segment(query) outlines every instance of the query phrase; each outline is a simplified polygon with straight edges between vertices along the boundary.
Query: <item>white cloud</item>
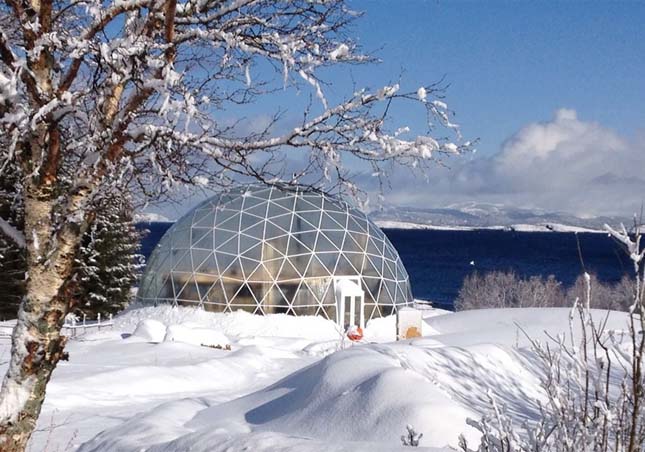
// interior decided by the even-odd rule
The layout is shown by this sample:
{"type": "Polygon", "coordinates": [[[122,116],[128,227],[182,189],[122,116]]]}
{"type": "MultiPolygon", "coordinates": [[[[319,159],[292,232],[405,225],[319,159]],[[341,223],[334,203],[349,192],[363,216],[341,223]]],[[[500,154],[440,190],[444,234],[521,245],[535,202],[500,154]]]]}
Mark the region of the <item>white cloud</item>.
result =
{"type": "Polygon", "coordinates": [[[581,215],[614,215],[629,216],[638,211],[645,200],[645,147],[642,142],[631,142],[600,124],[579,119],[575,110],[559,109],[550,121],[527,124],[506,141],[499,152],[488,158],[473,158],[448,171],[433,171],[426,193],[420,192],[416,186],[413,195],[400,184],[390,198],[393,202],[431,206],[467,201],[503,203],[511,206],[561,211],[581,215]]]}

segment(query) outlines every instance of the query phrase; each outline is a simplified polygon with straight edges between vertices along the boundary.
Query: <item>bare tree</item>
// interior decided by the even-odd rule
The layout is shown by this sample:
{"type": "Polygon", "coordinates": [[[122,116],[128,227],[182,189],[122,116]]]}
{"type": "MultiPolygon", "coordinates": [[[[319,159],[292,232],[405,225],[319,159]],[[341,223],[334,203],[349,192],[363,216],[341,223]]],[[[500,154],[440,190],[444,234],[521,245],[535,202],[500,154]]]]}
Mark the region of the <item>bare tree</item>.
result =
{"type": "Polygon", "coordinates": [[[457,311],[472,309],[495,308],[536,307],[563,307],[571,304],[566,300],[584,299],[587,293],[587,284],[591,287],[591,298],[589,304],[591,308],[627,311],[633,302],[633,294],[635,281],[633,277],[626,275],[617,283],[603,283],[594,275],[583,274],[578,277],[572,287],[565,289],[562,283],[556,280],[553,274],[547,277],[533,276],[524,279],[513,272],[504,272],[495,271],[484,274],[474,273],[466,277],[455,301],[455,307],[457,311]]]}
{"type": "Polygon", "coordinates": [[[63,319],[70,309],[70,277],[82,235],[92,223],[91,201],[108,187],[126,187],[141,199],[164,199],[182,184],[224,188],[244,176],[270,184],[307,182],[313,189],[356,192],[347,161],[365,162],[378,176],[396,163],[420,169],[443,154],[457,154],[470,145],[431,136],[433,126],[445,127],[451,136],[456,130],[437,84],[402,93],[397,84],[374,90],[360,89],[338,103],[328,102],[319,70],[326,67],[370,62],[348,35],[355,15],[342,0],[62,0],[5,0],[0,3],[0,136],[0,169],[3,175],[15,164],[21,169],[25,216],[23,230],[0,218],[1,231],[26,249],[28,278],[13,337],[11,362],[0,393],[0,450],[23,450],[36,423],[50,375],[63,355],[66,339],[60,333],[63,319]],[[300,124],[285,131],[275,127],[280,115],[275,114],[269,126],[242,137],[222,113],[244,114],[244,106],[278,90],[293,92],[309,86],[314,101],[304,110],[300,124]],[[418,137],[387,119],[392,102],[413,101],[427,116],[428,130],[418,137]],[[288,155],[301,165],[284,164],[288,155]]]}

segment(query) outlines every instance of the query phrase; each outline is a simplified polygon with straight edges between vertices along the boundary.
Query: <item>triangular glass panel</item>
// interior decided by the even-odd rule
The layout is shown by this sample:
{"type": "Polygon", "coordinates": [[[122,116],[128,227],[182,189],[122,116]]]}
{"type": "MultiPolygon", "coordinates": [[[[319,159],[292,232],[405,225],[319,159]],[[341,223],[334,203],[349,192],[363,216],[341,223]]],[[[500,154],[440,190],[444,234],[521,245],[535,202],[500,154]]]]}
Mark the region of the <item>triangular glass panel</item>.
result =
{"type": "Polygon", "coordinates": [[[328,212],[328,214],[338,225],[342,230],[346,229],[347,215],[346,213],[334,212],[328,212]]]}
{"type": "Polygon", "coordinates": [[[339,257],[339,252],[333,252],[331,253],[317,253],[314,257],[318,259],[322,266],[326,268],[329,275],[334,275],[339,257]]]}
{"type": "Polygon", "coordinates": [[[216,249],[218,251],[225,252],[231,254],[239,254],[238,241],[237,237],[235,237],[223,243],[218,245],[216,249]]]}
{"type": "Polygon", "coordinates": [[[217,218],[218,223],[216,225],[216,229],[223,229],[235,232],[239,231],[240,223],[240,213],[235,213],[231,215],[227,215],[225,219],[220,222],[220,218],[217,218]]]}
{"type": "Polygon", "coordinates": [[[327,238],[325,234],[319,233],[317,239],[316,246],[315,248],[316,252],[339,251],[339,247],[333,243],[327,238]]]}
{"type": "Polygon", "coordinates": [[[218,275],[219,273],[216,260],[215,258],[215,254],[212,252],[196,267],[195,272],[205,274],[218,275]]]}
{"type": "Polygon", "coordinates": [[[277,284],[278,288],[279,288],[288,304],[291,305],[291,301],[292,301],[297,291],[298,286],[298,282],[291,282],[279,283],[277,284]]]}
{"type": "Polygon", "coordinates": [[[269,277],[274,280],[278,278],[284,259],[279,259],[281,260],[263,261],[261,265],[264,269],[264,270],[269,277]]]}
{"type": "MultiPolygon", "coordinates": [[[[231,279],[240,280],[240,281],[244,279],[242,268],[239,258],[234,258],[231,262],[229,266],[225,269],[220,268],[222,276],[231,279]]],[[[220,257],[218,254],[218,259],[220,257]]]]}
{"type": "Polygon", "coordinates": [[[342,246],[342,251],[347,252],[362,253],[362,251],[358,246],[356,242],[351,238],[351,234],[347,234],[344,242],[342,246]]]}
{"type": "Polygon", "coordinates": [[[380,278],[362,277],[363,284],[363,288],[365,292],[365,296],[366,302],[376,302],[377,300],[378,293],[380,282],[380,278]]]}
{"type": "Polygon", "coordinates": [[[392,260],[396,260],[396,256],[397,257],[392,245],[388,242],[386,240],[384,248],[384,256],[388,259],[392,260]]]}
{"type": "Polygon", "coordinates": [[[214,238],[213,236],[215,247],[217,247],[230,240],[237,236],[236,232],[229,231],[218,229],[213,229],[214,238]]]}
{"type": "Polygon", "coordinates": [[[267,261],[272,260],[278,258],[284,258],[286,251],[286,245],[287,239],[286,237],[283,239],[276,239],[262,242],[260,246],[262,251],[262,260],[267,261]]]}
{"type": "Polygon", "coordinates": [[[370,229],[370,233],[371,237],[375,239],[377,242],[387,240],[387,239],[382,230],[376,226],[372,226],[370,229]]]}
{"type": "Polygon", "coordinates": [[[186,249],[190,247],[190,234],[185,231],[174,231],[171,237],[171,248],[174,250],[179,250],[186,249]]]}
{"type": "Polygon", "coordinates": [[[237,255],[235,255],[219,252],[215,252],[215,256],[217,261],[218,268],[221,275],[226,275],[229,271],[228,269],[231,265],[234,260],[236,259],[237,255]]]}
{"type": "Polygon", "coordinates": [[[371,236],[368,242],[367,253],[370,254],[377,256],[382,256],[382,252],[383,244],[384,243],[375,241],[371,236]]]}
{"type": "Polygon", "coordinates": [[[244,213],[258,219],[259,220],[264,220],[266,217],[267,209],[267,205],[266,203],[262,203],[256,205],[252,207],[246,208],[245,209],[244,213]]]}
{"type": "Polygon", "coordinates": [[[212,229],[194,228],[192,230],[192,248],[199,248],[209,250],[213,250],[213,233],[212,229]]]}
{"type": "Polygon", "coordinates": [[[337,230],[341,229],[340,227],[330,216],[323,212],[320,225],[320,229],[325,231],[330,230],[337,230]]]}
{"type": "Polygon", "coordinates": [[[227,299],[227,303],[232,303],[236,294],[239,290],[241,286],[241,283],[237,281],[232,281],[222,280],[223,288],[227,299]]]}
{"type": "Polygon", "coordinates": [[[307,313],[302,308],[306,306],[313,305],[317,304],[313,296],[310,292],[308,287],[303,283],[301,282],[296,291],[293,300],[292,305],[299,308],[297,312],[301,315],[306,315],[307,313]]]}
{"type": "Polygon", "coordinates": [[[280,228],[285,232],[291,231],[292,217],[293,215],[290,213],[284,214],[268,217],[269,221],[275,225],[280,228]]]}
{"type": "Polygon", "coordinates": [[[265,223],[263,220],[259,220],[256,224],[242,231],[243,235],[249,236],[257,240],[262,239],[264,235],[265,223]]]}
{"type": "Polygon", "coordinates": [[[365,219],[355,215],[350,215],[348,225],[348,229],[353,232],[358,232],[363,233],[367,232],[367,225],[365,219]]]}
{"type": "Polygon", "coordinates": [[[284,211],[292,212],[294,210],[295,198],[290,196],[279,199],[272,199],[271,202],[273,205],[284,211]]]}
{"type": "Polygon", "coordinates": [[[293,236],[289,238],[287,249],[287,253],[289,256],[293,256],[305,254],[310,254],[311,250],[306,247],[303,243],[293,237],[293,236]]]}
{"type": "MultiPolygon", "coordinates": [[[[286,259],[283,264],[278,280],[281,281],[297,279],[300,279],[302,276],[300,272],[293,263],[295,261],[292,259],[286,259]]],[[[304,266],[301,267],[304,269],[304,266]]]]}
{"type": "Polygon", "coordinates": [[[342,253],[339,257],[337,266],[335,272],[336,275],[353,275],[358,273],[342,253]]]}
{"type": "Polygon", "coordinates": [[[310,293],[313,298],[310,300],[310,304],[314,303],[319,304],[323,302],[325,292],[332,280],[329,277],[323,276],[322,277],[312,278],[305,279],[303,284],[305,284],[309,290],[310,293]]]}
{"type": "Polygon", "coordinates": [[[259,265],[259,262],[254,260],[242,257],[240,259],[242,267],[243,272],[246,279],[248,279],[250,276],[256,269],[259,265]]]}
{"type": "Polygon", "coordinates": [[[363,266],[363,262],[366,256],[362,253],[349,253],[345,252],[342,253],[345,257],[351,264],[353,268],[357,274],[361,273],[361,270],[363,266]]]}
{"type": "Polygon", "coordinates": [[[366,311],[366,315],[365,320],[367,321],[372,320],[372,319],[381,317],[380,312],[377,305],[367,305],[367,303],[365,307],[366,311]]]}
{"type": "Polygon", "coordinates": [[[244,202],[244,211],[249,212],[252,210],[257,208],[257,206],[262,206],[266,208],[266,200],[261,197],[258,197],[255,193],[245,197],[244,202]]]}
{"type": "Polygon", "coordinates": [[[316,204],[311,202],[312,197],[304,195],[306,196],[299,196],[296,201],[295,211],[298,212],[316,211],[320,211],[320,208],[316,204]]]}
{"type": "Polygon", "coordinates": [[[241,215],[241,222],[239,226],[239,231],[244,231],[248,229],[253,226],[254,226],[263,221],[262,219],[252,215],[243,212],[241,215]]]}
{"type": "Polygon", "coordinates": [[[269,221],[265,222],[264,240],[272,240],[278,238],[278,237],[287,235],[287,232],[277,226],[269,221]]]}
{"type": "Polygon", "coordinates": [[[235,196],[229,199],[231,200],[224,203],[220,203],[224,208],[232,210],[239,211],[242,209],[243,202],[245,201],[245,197],[235,196]]]}
{"type": "Polygon", "coordinates": [[[340,249],[343,245],[345,235],[346,231],[325,231],[321,233],[321,234],[326,236],[328,240],[335,244],[338,249],[340,249]]]}
{"type": "Polygon", "coordinates": [[[194,280],[192,274],[186,273],[182,273],[178,272],[173,274],[173,278],[176,295],[177,300],[195,301],[195,300],[199,301],[199,293],[194,280]]]}
{"type": "Polygon", "coordinates": [[[191,257],[189,248],[184,250],[175,250],[171,253],[172,265],[172,270],[185,271],[192,271],[192,264],[191,257]]]}
{"type": "Polygon", "coordinates": [[[251,259],[254,259],[259,262],[262,258],[263,242],[259,241],[255,241],[255,243],[249,248],[242,252],[241,256],[251,259]]]}
{"type": "Polygon", "coordinates": [[[389,281],[384,281],[384,288],[386,289],[381,292],[381,296],[379,300],[379,304],[394,304],[394,298],[396,291],[396,283],[389,281]]]}
{"type": "Polygon", "coordinates": [[[293,234],[292,237],[299,241],[310,251],[314,249],[314,244],[316,239],[317,233],[312,231],[313,232],[298,232],[293,234]]]}
{"type": "Polygon", "coordinates": [[[194,213],[192,221],[192,227],[212,228],[214,225],[214,216],[212,210],[208,209],[202,209],[194,213]]]}
{"type": "Polygon", "coordinates": [[[247,307],[252,306],[250,313],[254,311],[258,304],[255,298],[253,291],[250,286],[246,284],[242,284],[239,289],[235,294],[231,304],[247,307]]]}
{"type": "Polygon", "coordinates": [[[265,265],[258,263],[256,269],[249,275],[247,275],[247,280],[254,283],[270,284],[274,278],[268,271],[265,265]]]}
{"type": "Polygon", "coordinates": [[[197,271],[197,269],[201,267],[202,262],[204,262],[208,257],[212,255],[212,251],[209,250],[193,249],[191,250],[192,258],[192,267],[193,271],[197,271]]]}
{"type": "Polygon", "coordinates": [[[382,277],[387,280],[395,280],[395,277],[393,269],[394,266],[392,262],[385,259],[384,262],[385,263],[384,270],[382,277]]]}
{"type": "Polygon", "coordinates": [[[211,303],[224,304],[226,303],[226,298],[224,294],[224,290],[221,284],[221,281],[216,281],[211,286],[204,296],[202,301],[211,303]]]}
{"type": "Polygon", "coordinates": [[[314,255],[310,260],[306,268],[305,277],[308,278],[312,278],[327,277],[331,275],[330,271],[318,260],[318,255],[314,255]]]}
{"type": "Polygon", "coordinates": [[[323,212],[319,211],[303,212],[299,212],[297,217],[301,219],[303,223],[303,226],[301,230],[318,230],[320,222],[320,218],[323,212]]]}
{"type": "Polygon", "coordinates": [[[266,288],[262,298],[261,305],[265,313],[284,313],[288,309],[288,305],[286,300],[281,292],[275,284],[267,289],[266,288]]]}

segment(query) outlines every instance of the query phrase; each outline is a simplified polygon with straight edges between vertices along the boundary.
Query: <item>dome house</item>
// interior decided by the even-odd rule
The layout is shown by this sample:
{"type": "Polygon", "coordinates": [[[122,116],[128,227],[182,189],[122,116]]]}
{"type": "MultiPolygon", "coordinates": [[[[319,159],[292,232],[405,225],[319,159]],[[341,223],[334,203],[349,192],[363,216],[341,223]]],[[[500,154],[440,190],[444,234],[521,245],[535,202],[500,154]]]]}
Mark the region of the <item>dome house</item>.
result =
{"type": "Polygon", "coordinates": [[[252,185],[240,187],[202,202],[176,222],[164,235],[150,257],[136,298],[144,304],[170,303],[174,305],[195,305],[210,311],[230,312],[241,309],[257,314],[280,313],[323,316],[343,326],[354,325],[364,326],[367,320],[393,313],[397,307],[413,302],[408,275],[395,249],[383,232],[362,213],[345,202],[324,194],[298,188],[284,189],[275,186],[252,185]]]}

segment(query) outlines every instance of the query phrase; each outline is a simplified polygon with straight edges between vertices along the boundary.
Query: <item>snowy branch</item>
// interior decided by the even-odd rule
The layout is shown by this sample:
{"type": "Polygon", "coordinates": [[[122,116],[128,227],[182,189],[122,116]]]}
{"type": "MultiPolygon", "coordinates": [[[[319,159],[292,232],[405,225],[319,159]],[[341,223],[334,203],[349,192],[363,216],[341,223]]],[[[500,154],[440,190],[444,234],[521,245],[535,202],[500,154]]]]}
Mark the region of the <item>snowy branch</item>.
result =
{"type": "Polygon", "coordinates": [[[18,230],[4,219],[0,218],[0,231],[14,242],[14,244],[23,249],[26,247],[26,242],[23,233],[18,230]]]}

